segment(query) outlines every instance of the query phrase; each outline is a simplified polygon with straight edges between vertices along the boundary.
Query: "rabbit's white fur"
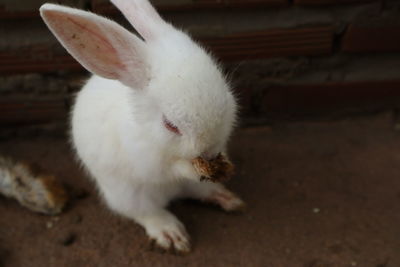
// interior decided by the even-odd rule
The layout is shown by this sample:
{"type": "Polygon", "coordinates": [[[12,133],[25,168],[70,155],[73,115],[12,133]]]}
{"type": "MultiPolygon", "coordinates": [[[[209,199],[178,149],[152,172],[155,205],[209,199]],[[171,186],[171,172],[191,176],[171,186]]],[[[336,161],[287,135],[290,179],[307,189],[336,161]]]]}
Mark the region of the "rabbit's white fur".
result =
{"type": "Polygon", "coordinates": [[[113,0],[128,18],[135,17],[135,12],[140,12],[140,21],[130,20],[146,40],[142,41],[113,22],[93,14],[75,9],[49,4],[42,5],[41,14],[52,31],[72,55],[93,73],[101,76],[94,75],[78,94],[72,114],[72,140],[78,156],[96,182],[108,206],[118,213],[133,219],[144,227],[147,233],[157,244],[166,249],[173,248],[184,253],[190,249],[189,242],[184,226],[165,208],[172,199],[183,197],[191,197],[215,202],[227,210],[233,210],[243,205],[242,201],[218,183],[200,182],[200,178],[190,161],[197,156],[212,157],[224,151],[235,120],[236,103],[229,86],[218,67],[208,54],[185,34],[163,21],[146,0],[113,0]],[[95,34],[89,38],[82,36],[88,48],[82,48],[82,43],[76,44],[73,39],[83,30],[87,34],[95,34]],[[179,128],[180,133],[173,133],[165,127],[165,118],[179,128]],[[154,25],[136,24],[154,18],[154,25]],[[105,47],[97,50],[98,42],[105,47]],[[104,51],[109,51],[111,55],[104,56],[104,51]],[[97,38],[97,43],[91,44],[91,40],[97,38]]]}

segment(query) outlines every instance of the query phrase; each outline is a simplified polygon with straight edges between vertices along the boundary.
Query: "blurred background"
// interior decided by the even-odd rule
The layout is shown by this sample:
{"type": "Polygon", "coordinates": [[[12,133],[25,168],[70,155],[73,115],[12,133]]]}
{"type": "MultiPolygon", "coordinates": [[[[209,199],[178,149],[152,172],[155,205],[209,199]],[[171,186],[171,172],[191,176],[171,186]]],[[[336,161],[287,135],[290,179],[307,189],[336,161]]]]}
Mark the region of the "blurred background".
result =
{"type": "MultiPolygon", "coordinates": [[[[400,3],[396,0],[182,0],[154,0],[155,4],[165,18],[188,31],[219,58],[230,76],[242,106],[242,123],[246,125],[263,124],[283,119],[292,119],[339,115],[397,108],[400,98],[400,3]]],[[[38,13],[39,6],[46,1],[38,0],[0,0],[0,126],[5,127],[11,126],[11,131],[2,131],[3,136],[22,126],[26,129],[36,125],[51,131],[65,127],[73,95],[88,76],[87,72],[61,47],[41,20],[38,13]]],[[[131,28],[113,6],[106,0],[64,0],[55,2],[95,12],[110,17],[131,28]]]]}

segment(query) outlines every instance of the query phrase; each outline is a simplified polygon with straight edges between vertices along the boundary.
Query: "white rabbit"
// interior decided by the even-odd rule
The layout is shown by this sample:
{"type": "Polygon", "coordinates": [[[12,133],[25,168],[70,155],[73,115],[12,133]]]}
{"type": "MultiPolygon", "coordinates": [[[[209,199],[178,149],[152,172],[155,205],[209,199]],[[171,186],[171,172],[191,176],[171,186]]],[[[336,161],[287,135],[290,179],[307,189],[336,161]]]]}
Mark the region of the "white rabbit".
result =
{"type": "Polygon", "coordinates": [[[144,41],[114,22],[89,12],[52,4],[44,4],[40,9],[41,15],[52,32],[69,52],[87,69],[94,74],[78,94],[72,113],[72,141],[78,156],[95,181],[108,206],[117,213],[132,219],[144,227],[149,237],[162,248],[179,252],[188,252],[190,248],[189,238],[183,225],[166,207],[172,199],[188,197],[216,203],[227,211],[241,209],[245,203],[219,183],[200,182],[200,175],[190,161],[199,156],[209,159],[226,150],[226,145],[234,124],[237,106],[229,86],[214,60],[186,34],[164,21],[147,0],[112,0],[142,37],[144,41]]]}

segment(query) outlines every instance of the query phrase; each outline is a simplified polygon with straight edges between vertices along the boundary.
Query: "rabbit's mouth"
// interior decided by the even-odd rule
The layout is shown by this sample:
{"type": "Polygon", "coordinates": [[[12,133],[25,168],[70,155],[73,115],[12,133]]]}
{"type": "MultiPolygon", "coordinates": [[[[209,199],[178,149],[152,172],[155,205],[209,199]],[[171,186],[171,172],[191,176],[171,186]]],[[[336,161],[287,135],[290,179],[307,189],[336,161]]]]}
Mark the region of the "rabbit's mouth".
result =
{"type": "Polygon", "coordinates": [[[207,160],[207,159],[200,157],[193,159],[192,162],[193,165],[196,170],[201,176],[200,181],[207,180],[214,182],[222,182],[226,181],[230,179],[234,172],[234,166],[225,156],[218,152],[217,156],[212,159],[207,160]]]}

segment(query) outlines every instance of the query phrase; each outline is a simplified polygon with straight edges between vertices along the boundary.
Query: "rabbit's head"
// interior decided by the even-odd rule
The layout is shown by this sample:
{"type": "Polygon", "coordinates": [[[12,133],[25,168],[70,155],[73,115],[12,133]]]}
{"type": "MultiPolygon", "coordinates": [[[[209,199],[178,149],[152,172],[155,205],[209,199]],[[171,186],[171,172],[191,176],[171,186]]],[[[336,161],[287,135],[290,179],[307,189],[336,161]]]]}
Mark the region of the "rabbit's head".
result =
{"type": "Polygon", "coordinates": [[[157,136],[170,154],[178,157],[193,158],[201,155],[209,159],[224,149],[235,120],[236,103],[226,79],[212,58],[186,34],[164,21],[147,0],[112,0],[134,27],[144,40],[131,33],[116,23],[92,13],[52,4],[44,4],[39,11],[53,33],[68,51],[73,56],[89,71],[105,78],[117,80],[129,87],[135,92],[135,97],[143,98],[144,107],[136,107],[145,124],[152,124],[151,130],[159,132],[157,136]]]}

